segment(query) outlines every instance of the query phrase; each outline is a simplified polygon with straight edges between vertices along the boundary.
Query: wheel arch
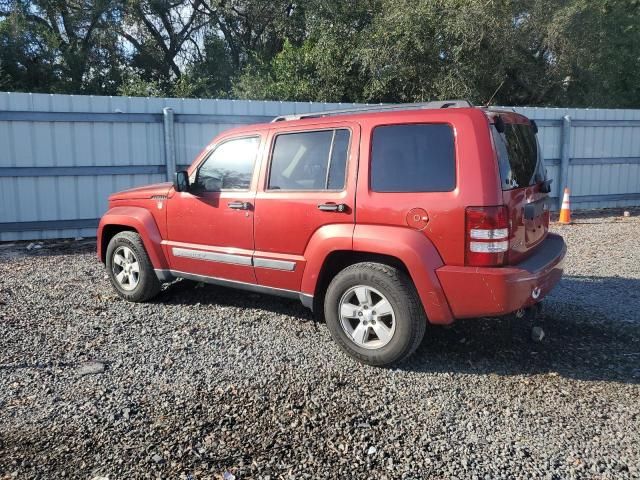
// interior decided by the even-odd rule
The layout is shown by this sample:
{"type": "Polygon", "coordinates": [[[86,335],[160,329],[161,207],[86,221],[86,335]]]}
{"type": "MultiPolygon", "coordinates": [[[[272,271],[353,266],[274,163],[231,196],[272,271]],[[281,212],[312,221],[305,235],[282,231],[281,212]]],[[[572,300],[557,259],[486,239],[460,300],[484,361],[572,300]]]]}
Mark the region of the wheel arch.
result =
{"type": "Polygon", "coordinates": [[[339,272],[348,267],[357,263],[372,262],[385,264],[399,269],[411,277],[410,272],[400,258],[385,254],[365,251],[343,250],[333,250],[326,256],[319,272],[314,291],[314,311],[317,307],[316,301],[323,302],[324,294],[330,282],[339,272]]]}
{"type": "Polygon", "coordinates": [[[454,320],[443,290],[435,272],[443,263],[437,249],[423,232],[403,227],[372,225],[355,225],[351,242],[333,238],[330,244],[336,248],[326,248],[328,241],[322,242],[324,248],[319,248],[314,252],[305,253],[306,258],[312,258],[315,253],[314,265],[310,272],[306,271],[302,291],[313,295],[314,311],[322,307],[326,288],[333,277],[340,271],[350,265],[362,262],[374,262],[386,264],[397,268],[405,272],[413,282],[430,323],[439,324],[450,324],[454,320]],[[338,245],[343,245],[341,249],[338,245]]]}
{"type": "Polygon", "coordinates": [[[129,225],[113,224],[107,224],[102,229],[100,237],[100,241],[101,247],[98,252],[100,260],[104,263],[106,262],[106,253],[107,247],[112,238],[119,233],[126,231],[132,231],[139,234],[139,232],[133,227],[129,225]]]}
{"type": "Polygon", "coordinates": [[[106,252],[109,241],[116,235],[123,231],[133,231],[140,235],[145,249],[154,268],[157,269],[168,269],[168,263],[162,247],[162,239],[156,223],[151,213],[146,209],[139,207],[114,207],[107,212],[102,218],[99,225],[97,233],[97,254],[100,261],[104,263],[106,258],[106,252]]]}

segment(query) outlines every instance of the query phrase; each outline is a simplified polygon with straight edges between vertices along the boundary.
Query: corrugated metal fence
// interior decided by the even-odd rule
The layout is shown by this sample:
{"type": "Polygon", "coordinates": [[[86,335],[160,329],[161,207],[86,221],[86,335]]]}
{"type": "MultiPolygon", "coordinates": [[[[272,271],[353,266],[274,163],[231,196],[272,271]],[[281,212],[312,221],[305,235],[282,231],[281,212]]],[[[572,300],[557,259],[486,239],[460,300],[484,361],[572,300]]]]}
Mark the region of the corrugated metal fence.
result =
{"type": "MultiPolygon", "coordinates": [[[[0,93],[0,241],[94,235],[98,219],[105,210],[109,193],[138,185],[166,180],[177,166],[187,165],[216,134],[235,125],[269,121],[277,115],[351,107],[355,104],[105,97],[11,93],[0,93]]],[[[557,196],[565,184],[572,188],[572,205],[578,209],[640,205],[640,110],[601,110],[516,108],[538,122],[546,164],[557,196]]]]}

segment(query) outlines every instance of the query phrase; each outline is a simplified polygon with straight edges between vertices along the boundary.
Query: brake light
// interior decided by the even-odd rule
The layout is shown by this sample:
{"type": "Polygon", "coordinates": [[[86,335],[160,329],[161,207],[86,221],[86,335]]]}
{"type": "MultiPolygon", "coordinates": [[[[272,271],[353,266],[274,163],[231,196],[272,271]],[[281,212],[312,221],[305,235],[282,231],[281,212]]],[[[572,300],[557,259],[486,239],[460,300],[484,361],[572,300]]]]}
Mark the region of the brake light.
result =
{"type": "Polygon", "coordinates": [[[501,266],[507,263],[507,254],[509,247],[509,235],[510,237],[508,210],[506,206],[494,206],[490,207],[467,207],[466,212],[466,241],[465,264],[471,266],[501,266]]]}

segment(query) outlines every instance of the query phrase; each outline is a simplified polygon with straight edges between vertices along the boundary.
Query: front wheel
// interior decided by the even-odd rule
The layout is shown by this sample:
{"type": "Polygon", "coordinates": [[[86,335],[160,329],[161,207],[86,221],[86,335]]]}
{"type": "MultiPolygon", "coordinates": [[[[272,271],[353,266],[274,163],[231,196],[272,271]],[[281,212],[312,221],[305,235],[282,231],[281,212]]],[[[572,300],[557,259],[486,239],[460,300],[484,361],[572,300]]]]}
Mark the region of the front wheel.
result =
{"type": "Polygon", "coordinates": [[[158,294],[161,289],[161,285],[156,275],[140,237],[136,232],[124,231],[115,235],[108,244],[106,255],[106,266],[110,280],[119,296],[126,300],[134,302],[142,302],[148,300],[158,294]]]}
{"type": "Polygon", "coordinates": [[[351,265],[337,274],[331,282],[326,292],[324,308],[326,322],[332,336],[344,351],[361,362],[371,365],[382,366],[400,362],[412,354],[422,341],[426,327],[426,319],[423,309],[411,280],[404,272],[396,268],[383,264],[366,262],[351,265]]]}

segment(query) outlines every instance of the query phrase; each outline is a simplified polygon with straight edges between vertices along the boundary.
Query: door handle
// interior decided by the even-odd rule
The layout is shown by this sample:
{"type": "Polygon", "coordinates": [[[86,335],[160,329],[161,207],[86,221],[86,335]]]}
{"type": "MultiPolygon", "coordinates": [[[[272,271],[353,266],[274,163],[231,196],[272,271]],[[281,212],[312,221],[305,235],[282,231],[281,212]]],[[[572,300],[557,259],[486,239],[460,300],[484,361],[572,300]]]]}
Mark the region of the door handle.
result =
{"type": "Polygon", "coordinates": [[[317,207],[319,210],[327,212],[344,212],[346,211],[348,207],[346,204],[325,203],[323,204],[319,204],[317,207]]]}
{"type": "Polygon", "coordinates": [[[228,207],[232,209],[247,210],[249,210],[252,206],[250,202],[234,201],[228,203],[228,207]]]}

